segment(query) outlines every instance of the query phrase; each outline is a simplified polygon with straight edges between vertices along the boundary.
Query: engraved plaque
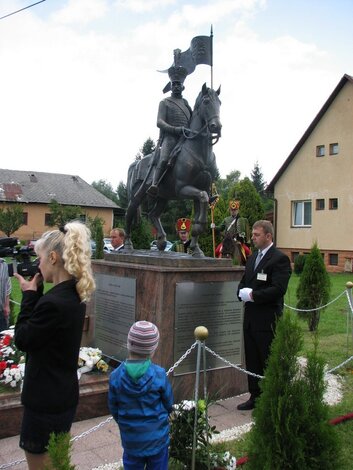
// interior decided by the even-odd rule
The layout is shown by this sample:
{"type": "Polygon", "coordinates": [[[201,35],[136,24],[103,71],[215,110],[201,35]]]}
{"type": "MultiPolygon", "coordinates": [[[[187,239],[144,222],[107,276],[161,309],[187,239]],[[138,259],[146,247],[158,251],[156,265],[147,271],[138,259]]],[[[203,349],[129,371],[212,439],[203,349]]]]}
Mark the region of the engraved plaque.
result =
{"type": "MultiPolygon", "coordinates": [[[[234,364],[239,364],[241,360],[242,342],[242,303],[238,299],[236,294],[239,281],[228,281],[226,282],[209,282],[201,283],[185,282],[176,284],[175,307],[174,361],[175,363],[195,341],[194,330],[198,325],[207,327],[209,335],[204,344],[225,359],[234,364]]],[[[196,371],[196,347],[173,372],[175,376],[196,371]]],[[[214,369],[228,367],[228,365],[208,352],[206,352],[206,369],[214,369]]],[[[201,359],[201,370],[203,367],[201,359]]]]}
{"type": "Polygon", "coordinates": [[[97,286],[95,296],[95,345],[102,350],[103,354],[107,356],[121,361],[125,360],[127,353],[126,343],[128,332],[131,326],[135,321],[136,281],[136,279],[102,274],[97,274],[95,279],[97,286]]]}

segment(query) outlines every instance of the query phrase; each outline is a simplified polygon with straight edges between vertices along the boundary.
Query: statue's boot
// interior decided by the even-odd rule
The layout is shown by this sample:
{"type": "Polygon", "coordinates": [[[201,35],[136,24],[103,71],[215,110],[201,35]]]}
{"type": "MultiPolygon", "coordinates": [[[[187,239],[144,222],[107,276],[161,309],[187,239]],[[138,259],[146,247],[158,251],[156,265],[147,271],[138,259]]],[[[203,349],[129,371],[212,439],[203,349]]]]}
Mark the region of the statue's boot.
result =
{"type": "Polygon", "coordinates": [[[160,180],[166,168],[166,163],[159,163],[155,170],[152,183],[150,187],[148,188],[147,193],[149,195],[153,197],[157,197],[159,192],[158,186],[160,182],[160,180]]]}

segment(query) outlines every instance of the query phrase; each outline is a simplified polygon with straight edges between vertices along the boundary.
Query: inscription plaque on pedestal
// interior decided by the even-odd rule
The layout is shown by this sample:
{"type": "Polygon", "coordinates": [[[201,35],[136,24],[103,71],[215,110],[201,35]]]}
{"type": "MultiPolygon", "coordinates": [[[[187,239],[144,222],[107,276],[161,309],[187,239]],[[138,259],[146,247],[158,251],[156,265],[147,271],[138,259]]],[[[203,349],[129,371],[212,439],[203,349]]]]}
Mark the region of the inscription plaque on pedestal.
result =
{"type": "MultiPolygon", "coordinates": [[[[241,360],[242,342],[242,303],[238,299],[236,294],[239,281],[229,281],[227,282],[208,282],[202,283],[186,282],[176,283],[175,304],[174,362],[176,362],[195,341],[194,330],[198,325],[207,327],[209,334],[205,344],[220,356],[234,364],[239,364],[241,360]]],[[[196,358],[195,349],[175,370],[173,375],[178,375],[196,371],[196,358]]],[[[224,362],[207,352],[206,357],[206,369],[214,369],[228,367],[224,362]]]]}
{"type": "Polygon", "coordinates": [[[95,324],[95,346],[102,350],[103,354],[114,359],[121,361],[125,360],[127,352],[126,344],[128,332],[131,326],[135,322],[136,300],[136,279],[102,274],[96,274],[95,313],[96,313],[95,324]]]}

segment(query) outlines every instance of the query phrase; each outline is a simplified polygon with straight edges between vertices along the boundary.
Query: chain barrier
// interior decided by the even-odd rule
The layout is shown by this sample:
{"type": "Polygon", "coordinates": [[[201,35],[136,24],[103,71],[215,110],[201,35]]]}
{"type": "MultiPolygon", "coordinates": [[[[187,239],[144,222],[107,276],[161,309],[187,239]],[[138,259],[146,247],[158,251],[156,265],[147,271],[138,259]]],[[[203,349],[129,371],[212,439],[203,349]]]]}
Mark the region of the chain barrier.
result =
{"type": "MultiPolygon", "coordinates": [[[[353,308],[351,299],[347,288],[334,299],[325,305],[312,309],[298,309],[284,304],[285,307],[293,310],[307,312],[316,311],[327,307],[337,301],[341,297],[346,294],[350,310],[353,316],[353,308]]],[[[205,345],[204,346],[206,351],[229,366],[239,371],[260,379],[264,378],[264,376],[259,375],[245,369],[237,365],[232,363],[215,352],[205,345]]],[[[112,415],[95,426],[84,432],[71,438],[71,442],[77,441],[96,431],[113,420],[112,415]]],[[[171,374],[192,351],[197,346],[198,342],[196,340],[190,347],[175,363],[166,373],[167,376],[171,374]]],[[[22,459],[6,464],[0,465],[0,470],[6,469],[25,462],[26,459],[22,459]]],[[[350,357],[335,367],[327,371],[325,375],[332,373],[352,360],[353,356],[350,357]]],[[[11,300],[14,304],[21,305],[14,301],[11,300]]]]}
{"type": "Polygon", "coordinates": [[[337,301],[340,297],[347,293],[347,290],[345,290],[334,299],[326,304],[315,308],[309,309],[299,309],[288,305],[284,303],[284,306],[289,309],[292,310],[300,312],[312,312],[324,309],[325,308],[337,301]]]}

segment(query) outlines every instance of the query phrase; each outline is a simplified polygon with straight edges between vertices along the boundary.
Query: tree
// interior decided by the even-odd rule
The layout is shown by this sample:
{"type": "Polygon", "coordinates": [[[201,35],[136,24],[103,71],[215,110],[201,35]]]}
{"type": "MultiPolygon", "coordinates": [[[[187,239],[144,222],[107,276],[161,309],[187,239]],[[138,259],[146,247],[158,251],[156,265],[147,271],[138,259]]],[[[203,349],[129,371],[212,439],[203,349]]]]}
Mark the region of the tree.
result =
{"type": "Polygon", "coordinates": [[[247,218],[251,228],[255,221],[263,219],[265,215],[264,208],[262,201],[253,184],[250,179],[246,177],[230,189],[229,199],[236,198],[240,200],[240,204],[239,215],[247,218]]]}
{"type": "Polygon", "coordinates": [[[0,230],[5,233],[7,237],[10,237],[12,233],[16,232],[24,223],[23,206],[19,204],[15,204],[10,207],[4,209],[0,209],[0,230]]]}
{"type": "Polygon", "coordinates": [[[82,210],[80,206],[67,206],[59,204],[56,200],[53,199],[48,206],[51,212],[50,220],[48,225],[53,226],[59,226],[57,227],[64,226],[68,221],[79,219],[82,213],[82,210]]]}
{"type": "Polygon", "coordinates": [[[300,470],[304,469],[317,470],[328,470],[334,467],[332,463],[336,461],[339,455],[338,441],[334,430],[328,420],[328,408],[323,399],[325,389],[324,378],[324,363],[317,353],[317,341],[314,346],[314,351],[308,355],[306,366],[301,365],[297,358],[303,342],[301,329],[296,318],[285,312],[283,316],[277,323],[276,334],[271,347],[271,352],[265,372],[265,376],[261,383],[262,394],[256,402],[256,406],[253,413],[255,424],[250,433],[249,460],[246,466],[250,470],[300,470]]]}
{"type": "MultiPolygon", "coordinates": [[[[326,269],[322,256],[318,247],[317,242],[315,242],[306,258],[297,289],[297,308],[307,310],[314,309],[327,304],[330,296],[330,289],[331,285],[329,276],[326,269]]],[[[311,312],[298,312],[299,316],[308,321],[309,331],[316,331],[317,329],[320,317],[320,310],[315,310],[311,312]]]]}
{"type": "Polygon", "coordinates": [[[98,191],[109,199],[117,203],[117,196],[116,192],[114,192],[112,185],[108,182],[105,180],[101,179],[97,181],[93,181],[91,185],[93,187],[98,191]]]}
{"type": "Polygon", "coordinates": [[[131,238],[133,245],[135,249],[150,249],[150,242],[152,241],[151,230],[151,225],[145,217],[140,217],[138,221],[134,223],[131,233],[131,238]]]}
{"type": "Polygon", "coordinates": [[[155,150],[156,146],[155,142],[149,137],[148,137],[141,148],[140,148],[138,153],[136,155],[136,160],[140,160],[146,156],[149,155],[155,150]]]}
{"type": "Polygon", "coordinates": [[[263,174],[259,165],[258,162],[256,162],[253,169],[251,173],[251,180],[260,196],[263,195],[266,184],[265,180],[264,182],[263,174]]]}
{"type": "Polygon", "coordinates": [[[233,170],[228,175],[227,174],[225,179],[219,178],[217,179],[215,183],[217,188],[217,191],[221,199],[223,199],[227,200],[228,198],[229,192],[232,187],[239,182],[240,177],[241,173],[237,170],[233,170]]]}
{"type": "Polygon", "coordinates": [[[128,205],[128,201],[127,186],[122,182],[124,181],[120,181],[117,188],[116,193],[117,194],[116,198],[116,202],[119,206],[120,207],[126,209],[128,205]]]}
{"type": "Polygon", "coordinates": [[[87,224],[91,232],[91,237],[95,242],[96,244],[94,257],[97,259],[103,259],[104,255],[104,234],[103,230],[104,220],[98,216],[93,217],[87,216],[87,224]]]}

